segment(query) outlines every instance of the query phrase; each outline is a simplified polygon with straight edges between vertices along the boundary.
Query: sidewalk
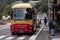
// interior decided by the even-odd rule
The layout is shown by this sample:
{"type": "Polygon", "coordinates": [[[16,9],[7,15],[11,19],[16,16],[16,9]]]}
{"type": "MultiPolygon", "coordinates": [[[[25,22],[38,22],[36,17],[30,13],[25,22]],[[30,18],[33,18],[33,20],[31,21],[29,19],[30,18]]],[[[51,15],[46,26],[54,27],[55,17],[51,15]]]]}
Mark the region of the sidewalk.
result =
{"type": "Polygon", "coordinates": [[[60,40],[60,33],[55,33],[55,36],[51,36],[50,34],[50,40],[60,40]]]}

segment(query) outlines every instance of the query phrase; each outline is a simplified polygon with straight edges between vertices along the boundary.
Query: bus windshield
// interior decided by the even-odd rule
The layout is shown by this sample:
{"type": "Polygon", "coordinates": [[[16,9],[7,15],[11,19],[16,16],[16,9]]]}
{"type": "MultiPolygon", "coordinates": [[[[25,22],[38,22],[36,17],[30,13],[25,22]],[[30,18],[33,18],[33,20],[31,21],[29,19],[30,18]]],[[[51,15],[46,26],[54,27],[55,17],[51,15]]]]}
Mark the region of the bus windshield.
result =
{"type": "Polygon", "coordinates": [[[12,19],[15,20],[28,20],[32,19],[32,13],[31,12],[27,12],[26,9],[12,9],[12,19]]]}

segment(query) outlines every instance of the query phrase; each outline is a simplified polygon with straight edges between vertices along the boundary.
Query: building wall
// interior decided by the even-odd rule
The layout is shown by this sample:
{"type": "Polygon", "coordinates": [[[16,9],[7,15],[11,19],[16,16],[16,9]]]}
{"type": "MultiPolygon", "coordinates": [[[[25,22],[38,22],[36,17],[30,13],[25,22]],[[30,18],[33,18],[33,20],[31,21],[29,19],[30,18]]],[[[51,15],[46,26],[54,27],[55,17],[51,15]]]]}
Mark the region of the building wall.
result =
{"type": "Polygon", "coordinates": [[[57,4],[60,4],[60,0],[57,0],[57,4]]]}

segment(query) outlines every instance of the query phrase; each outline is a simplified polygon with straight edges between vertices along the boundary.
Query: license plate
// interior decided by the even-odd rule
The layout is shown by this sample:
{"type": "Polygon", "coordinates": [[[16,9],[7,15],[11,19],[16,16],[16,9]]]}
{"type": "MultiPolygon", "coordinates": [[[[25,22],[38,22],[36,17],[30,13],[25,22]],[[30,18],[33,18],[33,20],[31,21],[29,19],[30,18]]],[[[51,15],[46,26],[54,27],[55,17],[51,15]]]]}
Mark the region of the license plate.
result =
{"type": "Polygon", "coordinates": [[[24,33],[24,31],[23,30],[19,30],[19,33],[24,33]]]}

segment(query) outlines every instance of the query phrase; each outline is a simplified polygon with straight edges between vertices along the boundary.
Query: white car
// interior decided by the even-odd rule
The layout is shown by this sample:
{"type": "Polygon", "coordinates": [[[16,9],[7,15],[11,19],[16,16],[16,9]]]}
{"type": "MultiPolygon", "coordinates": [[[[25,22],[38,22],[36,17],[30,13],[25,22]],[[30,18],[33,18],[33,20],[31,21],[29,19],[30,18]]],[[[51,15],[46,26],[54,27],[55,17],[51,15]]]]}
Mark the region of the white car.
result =
{"type": "Polygon", "coordinates": [[[12,17],[9,16],[2,16],[3,21],[4,20],[7,20],[12,17]]]}

